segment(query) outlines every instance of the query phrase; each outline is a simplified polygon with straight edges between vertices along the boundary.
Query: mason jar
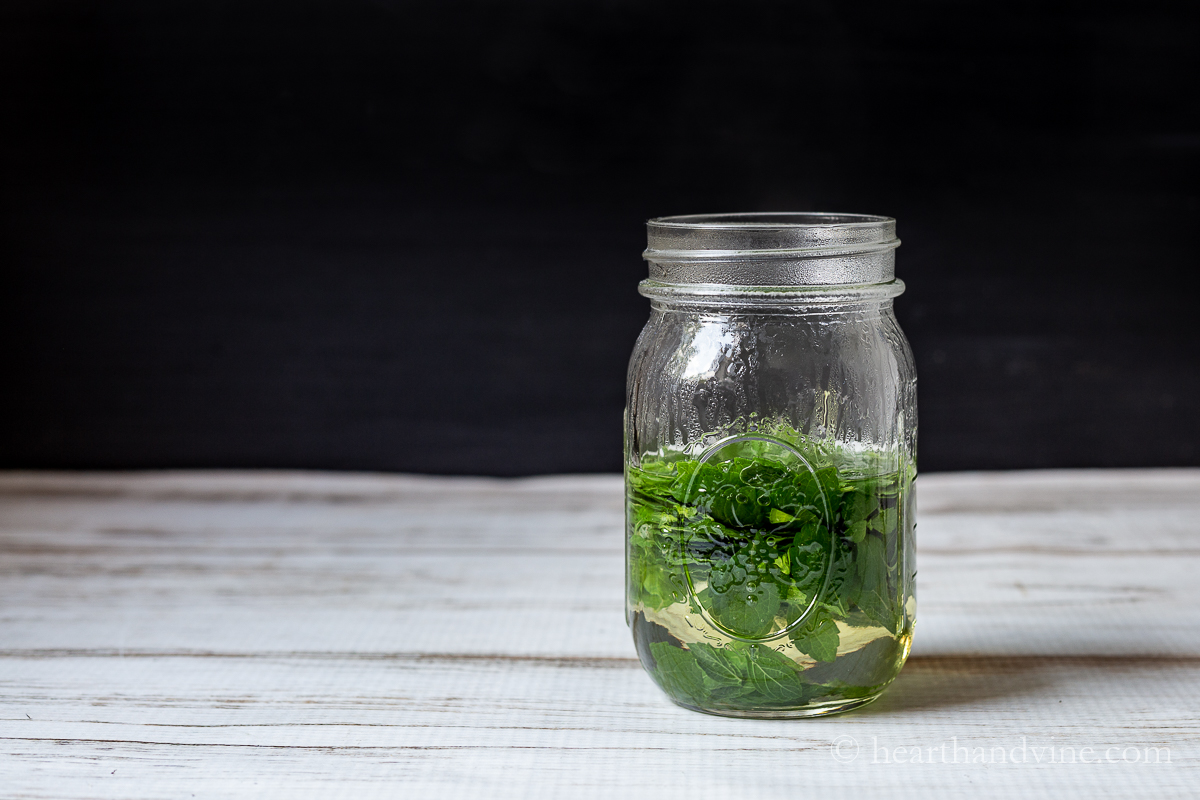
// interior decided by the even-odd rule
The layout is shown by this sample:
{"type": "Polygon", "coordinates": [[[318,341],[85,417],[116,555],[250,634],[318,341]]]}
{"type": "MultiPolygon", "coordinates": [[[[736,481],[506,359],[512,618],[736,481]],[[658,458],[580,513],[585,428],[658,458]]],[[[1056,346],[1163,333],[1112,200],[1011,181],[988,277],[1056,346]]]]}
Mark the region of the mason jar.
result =
{"type": "Polygon", "coordinates": [[[627,616],[641,664],[673,702],[695,710],[729,716],[777,718],[810,716],[848,710],[874,701],[897,675],[909,654],[915,614],[914,483],[916,476],[916,378],[911,351],[891,308],[905,285],[894,277],[895,219],[879,216],[818,213],[748,213],[665,217],[648,222],[648,277],[638,288],[651,302],[651,315],[634,348],[628,372],[625,441],[627,616]]]}

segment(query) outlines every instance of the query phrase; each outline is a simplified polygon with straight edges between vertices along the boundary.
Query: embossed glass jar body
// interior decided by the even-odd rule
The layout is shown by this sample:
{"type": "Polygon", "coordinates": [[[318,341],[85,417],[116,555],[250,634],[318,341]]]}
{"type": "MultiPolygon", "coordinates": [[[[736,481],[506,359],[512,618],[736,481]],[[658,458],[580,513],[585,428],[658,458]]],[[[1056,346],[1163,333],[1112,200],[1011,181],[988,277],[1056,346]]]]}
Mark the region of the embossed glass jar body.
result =
{"type": "Polygon", "coordinates": [[[909,654],[915,612],[913,543],[916,418],[915,374],[910,350],[891,309],[904,284],[894,278],[895,222],[889,218],[823,214],[745,214],[662,218],[648,223],[650,277],[639,290],[652,301],[652,314],[635,347],[629,368],[625,428],[627,520],[627,618],[643,666],[673,701],[693,709],[732,716],[797,717],[847,710],[874,700],[895,677],[909,654]]]}

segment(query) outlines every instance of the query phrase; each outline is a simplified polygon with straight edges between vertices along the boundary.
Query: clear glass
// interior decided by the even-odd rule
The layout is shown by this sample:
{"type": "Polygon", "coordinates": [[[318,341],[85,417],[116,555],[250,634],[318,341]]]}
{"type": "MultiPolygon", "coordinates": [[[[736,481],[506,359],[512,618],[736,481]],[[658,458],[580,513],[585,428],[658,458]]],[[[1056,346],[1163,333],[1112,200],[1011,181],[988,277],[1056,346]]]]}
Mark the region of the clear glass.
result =
{"type": "MultiPolygon", "coordinates": [[[[634,349],[629,369],[626,418],[627,618],[642,665],[673,701],[688,708],[716,714],[752,717],[801,717],[847,710],[872,701],[897,676],[909,653],[915,615],[914,498],[916,435],[916,383],[911,351],[892,311],[892,299],[903,291],[902,282],[766,285],[688,283],[686,247],[673,266],[675,282],[644,281],[640,290],[652,300],[652,314],[634,349]]],[[[796,275],[796,262],[807,257],[803,248],[790,247],[783,269],[754,250],[758,281],[775,274],[796,275]]],[[[829,228],[836,224],[809,215],[771,224],[829,228]]],[[[741,268],[734,252],[719,269],[735,273],[741,268]]]]}

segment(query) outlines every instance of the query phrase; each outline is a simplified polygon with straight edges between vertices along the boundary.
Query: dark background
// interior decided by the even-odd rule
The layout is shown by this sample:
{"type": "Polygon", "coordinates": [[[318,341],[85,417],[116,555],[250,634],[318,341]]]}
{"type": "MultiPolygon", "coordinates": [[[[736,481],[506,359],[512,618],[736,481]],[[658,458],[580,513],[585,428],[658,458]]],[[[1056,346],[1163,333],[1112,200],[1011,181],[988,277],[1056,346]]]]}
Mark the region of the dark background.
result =
{"type": "Polygon", "coordinates": [[[1200,465],[1200,350],[1195,307],[1200,173],[1200,27],[1196,4],[778,2],[286,2],[7,2],[0,6],[0,171],[0,376],[0,466],[14,468],[293,467],[496,474],[618,470],[625,362],[649,307],[635,292],[648,216],[739,210],[828,210],[895,215],[899,221],[898,273],[910,286],[896,310],[914,346],[920,379],[922,469],[1200,465]]]}

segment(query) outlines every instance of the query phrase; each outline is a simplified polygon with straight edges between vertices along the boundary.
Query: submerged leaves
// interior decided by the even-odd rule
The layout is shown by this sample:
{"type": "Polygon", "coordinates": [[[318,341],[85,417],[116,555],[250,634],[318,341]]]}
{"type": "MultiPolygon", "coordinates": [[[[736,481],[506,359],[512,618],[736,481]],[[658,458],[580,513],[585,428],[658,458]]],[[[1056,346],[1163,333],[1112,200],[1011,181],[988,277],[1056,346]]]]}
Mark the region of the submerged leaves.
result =
{"type": "Polygon", "coordinates": [[[758,708],[788,708],[798,706],[820,697],[839,696],[850,698],[868,696],[879,690],[880,686],[852,686],[837,682],[822,683],[806,680],[798,665],[782,653],[760,644],[736,643],[720,648],[704,643],[691,643],[684,649],[665,642],[653,642],[648,646],[655,663],[653,672],[667,693],[683,702],[710,708],[739,708],[751,702],[758,708]]]}
{"type": "Polygon", "coordinates": [[[650,610],[686,603],[694,613],[703,610],[712,622],[737,641],[725,648],[689,643],[686,650],[665,641],[650,644],[658,678],[670,695],[687,702],[782,705],[804,703],[825,689],[804,682],[797,662],[757,640],[785,634],[798,651],[819,663],[837,660],[844,626],[879,625],[895,636],[899,632],[904,608],[898,560],[901,518],[899,475],[848,479],[829,464],[813,470],[757,452],[717,461],[648,461],[627,471],[630,602],[650,610]]]}

